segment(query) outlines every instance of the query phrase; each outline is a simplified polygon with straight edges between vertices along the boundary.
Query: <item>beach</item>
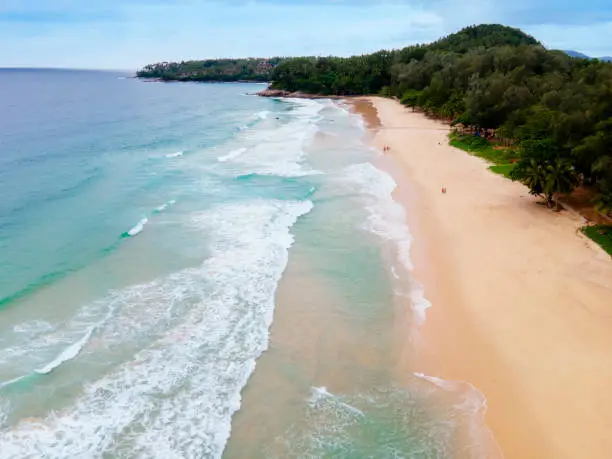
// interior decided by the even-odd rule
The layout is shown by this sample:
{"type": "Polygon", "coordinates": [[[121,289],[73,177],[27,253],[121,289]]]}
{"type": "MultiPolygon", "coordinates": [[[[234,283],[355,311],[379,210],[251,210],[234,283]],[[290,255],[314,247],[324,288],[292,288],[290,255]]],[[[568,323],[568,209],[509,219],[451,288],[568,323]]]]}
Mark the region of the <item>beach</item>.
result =
{"type": "Polygon", "coordinates": [[[410,248],[419,245],[407,227],[404,208],[393,196],[398,184],[384,169],[392,158],[371,147],[378,117],[370,103],[362,102],[373,118],[366,124],[344,101],[254,97],[257,85],[172,85],[142,82],[119,73],[79,71],[0,72],[5,99],[12,108],[11,127],[3,126],[8,153],[1,158],[5,199],[0,204],[0,244],[3,248],[0,281],[0,459],[46,456],[50,459],[71,457],[298,458],[306,457],[491,459],[499,457],[483,417],[483,394],[466,382],[439,379],[442,372],[424,367],[417,351],[426,301],[420,284],[412,278],[410,248]],[[29,97],[37,93],[56,96],[51,104],[46,97],[29,97]]]}
{"type": "Polygon", "coordinates": [[[523,187],[491,174],[480,160],[446,146],[448,128],[385,99],[316,100],[254,97],[257,85],[171,85],[141,82],[119,73],[81,71],[0,73],[5,99],[15,108],[4,134],[8,154],[1,158],[5,199],[0,204],[1,275],[0,285],[0,458],[67,457],[302,458],[306,457],[500,459],[499,442],[508,457],[606,457],[611,403],[607,390],[610,341],[606,299],[610,297],[610,259],[576,232],[580,221],[535,205],[523,187]]]}
{"type": "Polygon", "coordinates": [[[374,132],[373,143],[380,152],[386,144],[391,149],[379,166],[390,172],[399,185],[393,197],[404,205],[413,242],[414,278],[424,285],[425,295],[432,305],[422,326],[418,345],[419,363],[425,373],[449,380],[468,381],[487,396],[487,421],[506,458],[608,458],[612,447],[612,437],[608,434],[612,421],[612,393],[608,385],[612,380],[612,258],[578,231],[583,221],[567,212],[556,213],[536,204],[537,199],[529,195],[526,187],[489,171],[486,162],[448,145],[448,126],[404,107],[394,100],[372,97],[355,104],[374,132]]]}

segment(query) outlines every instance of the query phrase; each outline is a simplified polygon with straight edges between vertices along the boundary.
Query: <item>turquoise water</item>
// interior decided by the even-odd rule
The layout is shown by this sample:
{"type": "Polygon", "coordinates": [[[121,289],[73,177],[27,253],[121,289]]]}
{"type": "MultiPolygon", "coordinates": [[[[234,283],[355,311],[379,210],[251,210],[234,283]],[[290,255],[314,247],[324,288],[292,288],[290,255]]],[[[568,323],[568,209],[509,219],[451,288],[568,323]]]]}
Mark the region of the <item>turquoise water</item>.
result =
{"type": "Polygon", "coordinates": [[[401,304],[414,327],[421,321],[427,304],[416,284],[409,282],[411,240],[401,208],[391,200],[394,180],[374,166],[377,153],[369,148],[363,123],[343,105],[327,101],[263,99],[250,95],[262,86],[246,84],[168,84],[143,82],[115,73],[68,71],[0,71],[0,196],[0,458],[132,457],[189,458],[249,457],[491,457],[473,448],[457,448],[463,438],[487,438],[481,423],[483,399],[472,387],[419,375],[397,378],[393,369],[397,342],[392,330],[401,304]],[[265,398],[278,384],[273,401],[265,398]]]}

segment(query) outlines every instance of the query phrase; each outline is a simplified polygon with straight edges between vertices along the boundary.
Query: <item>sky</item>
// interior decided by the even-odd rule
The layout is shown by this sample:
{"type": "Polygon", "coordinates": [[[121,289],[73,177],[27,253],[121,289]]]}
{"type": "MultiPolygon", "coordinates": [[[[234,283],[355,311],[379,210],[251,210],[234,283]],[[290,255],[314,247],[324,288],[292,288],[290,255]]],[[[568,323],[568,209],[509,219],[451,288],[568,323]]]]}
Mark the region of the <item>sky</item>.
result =
{"type": "Polygon", "coordinates": [[[612,0],[285,0],[0,0],[0,67],[54,67],[134,70],[152,62],[227,57],[257,57],[311,55],[352,55],[432,41],[468,25],[484,23],[499,23],[519,28],[532,35],[549,48],[581,51],[590,56],[612,56],[612,0]]]}

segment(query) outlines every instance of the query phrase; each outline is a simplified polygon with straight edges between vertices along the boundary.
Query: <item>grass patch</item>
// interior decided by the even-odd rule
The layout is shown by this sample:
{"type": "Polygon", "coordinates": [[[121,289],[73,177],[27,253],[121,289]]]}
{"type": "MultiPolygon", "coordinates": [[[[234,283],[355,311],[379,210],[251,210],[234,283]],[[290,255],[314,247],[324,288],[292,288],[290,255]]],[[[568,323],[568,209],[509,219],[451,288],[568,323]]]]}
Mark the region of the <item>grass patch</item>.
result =
{"type": "Polygon", "coordinates": [[[494,144],[481,137],[477,137],[470,134],[460,134],[456,132],[452,132],[449,136],[450,140],[450,145],[463,150],[471,154],[482,158],[494,164],[488,168],[494,172],[509,178],[509,173],[515,165],[511,162],[517,158],[516,153],[509,149],[496,149],[494,144]]]}
{"type": "Polygon", "coordinates": [[[612,257],[612,225],[597,225],[595,226],[586,226],[582,228],[583,233],[588,237],[598,244],[612,257]]]}
{"type": "Polygon", "coordinates": [[[514,168],[514,164],[503,164],[499,165],[494,165],[489,167],[489,169],[493,172],[504,176],[509,179],[511,179],[509,175],[511,170],[514,168]]]}

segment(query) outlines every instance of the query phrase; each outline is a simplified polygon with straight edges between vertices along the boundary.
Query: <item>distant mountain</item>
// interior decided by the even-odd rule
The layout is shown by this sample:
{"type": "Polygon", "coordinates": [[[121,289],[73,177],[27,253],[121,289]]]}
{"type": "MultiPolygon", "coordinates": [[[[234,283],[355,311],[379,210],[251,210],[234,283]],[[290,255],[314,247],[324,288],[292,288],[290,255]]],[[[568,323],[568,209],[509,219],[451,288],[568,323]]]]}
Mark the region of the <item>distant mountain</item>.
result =
{"type": "Polygon", "coordinates": [[[564,52],[571,57],[578,58],[591,59],[591,57],[579,52],[571,50],[563,50],[563,52],[564,52]]]}
{"type": "MultiPolygon", "coordinates": [[[[576,58],[591,59],[596,59],[579,52],[571,50],[564,50],[562,51],[568,55],[568,56],[576,58]]],[[[612,57],[610,56],[605,56],[601,57],[595,58],[601,61],[612,62],[612,57]]]]}

